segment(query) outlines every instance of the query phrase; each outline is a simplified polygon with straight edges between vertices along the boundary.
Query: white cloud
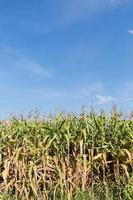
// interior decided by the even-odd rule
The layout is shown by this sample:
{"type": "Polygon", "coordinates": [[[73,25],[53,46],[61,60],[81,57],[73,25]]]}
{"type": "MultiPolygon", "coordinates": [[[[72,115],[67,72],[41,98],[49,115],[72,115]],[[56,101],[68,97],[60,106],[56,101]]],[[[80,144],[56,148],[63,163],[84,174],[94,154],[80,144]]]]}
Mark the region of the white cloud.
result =
{"type": "Polygon", "coordinates": [[[33,59],[30,58],[24,55],[20,50],[12,48],[2,48],[4,49],[0,49],[0,69],[1,71],[5,70],[9,72],[7,73],[11,72],[15,74],[20,74],[20,75],[24,73],[26,75],[31,76],[31,75],[44,78],[53,78],[54,76],[52,72],[46,67],[41,65],[33,59]]]}
{"type": "Polygon", "coordinates": [[[85,87],[79,90],[80,94],[84,95],[85,96],[90,96],[92,94],[99,93],[103,92],[104,87],[102,83],[96,83],[98,84],[93,84],[85,87]]]}
{"type": "Polygon", "coordinates": [[[64,23],[64,25],[72,23],[75,21],[89,17],[89,18],[98,14],[105,11],[109,11],[115,7],[127,4],[132,2],[132,0],[65,0],[63,1],[64,7],[64,12],[63,10],[64,16],[62,16],[62,23],[64,23]]]}
{"type": "Polygon", "coordinates": [[[65,2],[64,5],[64,15],[62,19],[63,19],[64,23],[68,24],[79,19],[86,18],[87,16],[91,16],[94,15],[100,11],[104,9],[104,8],[107,4],[108,3],[107,1],[109,0],[101,0],[103,1],[99,0],[66,0],[68,1],[63,1],[65,2]]]}
{"type": "Polygon", "coordinates": [[[107,96],[97,95],[98,103],[100,105],[108,103],[114,103],[114,102],[116,99],[115,98],[111,96],[107,96]]]}
{"type": "Polygon", "coordinates": [[[133,100],[133,81],[129,81],[125,83],[124,82],[123,86],[119,92],[119,94],[120,98],[124,101],[131,101],[132,98],[133,100]]]}
{"type": "Polygon", "coordinates": [[[133,35],[133,29],[129,29],[128,32],[129,34],[133,35]]]}
{"type": "Polygon", "coordinates": [[[133,102],[133,98],[127,98],[126,101],[131,102],[133,102]]]}
{"type": "MultiPolygon", "coordinates": [[[[97,15],[102,12],[106,12],[111,10],[118,6],[127,4],[128,3],[133,2],[132,0],[58,0],[50,2],[49,8],[53,11],[50,17],[49,23],[45,22],[42,19],[38,20],[27,20],[27,19],[18,24],[21,28],[25,28],[27,31],[31,32],[31,30],[36,33],[36,32],[40,34],[40,33],[47,34],[50,32],[56,31],[57,29],[71,25],[71,24],[83,19],[89,19],[92,17],[97,15]]],[[[48,13],[47,15],[46,13],[45,18],[49,18],[49,17],[48,13]]],[[[46,5],[44,4],[46,3],[42,4],[42,8],[46,5]]]]}
{"type": "Polygon", "coordinates": [[[17,60],[15,64],[17,68],[21,68],[21,69],[26,71],[26,72],[31,74],[36,75],[43,78],[52,78],[54,77],[52,73],[46,68],[42,66],[35,61],[24,56],[23,57],[22,55],[18,61],[17,60]]]}

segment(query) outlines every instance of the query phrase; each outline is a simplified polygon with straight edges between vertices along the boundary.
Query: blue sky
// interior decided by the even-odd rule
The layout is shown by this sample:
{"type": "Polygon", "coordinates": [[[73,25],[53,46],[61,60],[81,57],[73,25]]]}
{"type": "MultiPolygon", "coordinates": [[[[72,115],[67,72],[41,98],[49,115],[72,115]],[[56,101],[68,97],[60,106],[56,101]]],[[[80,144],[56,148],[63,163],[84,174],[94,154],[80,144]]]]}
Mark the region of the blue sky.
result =
{"type": "Polygon", "coordinates": [[[24,0],[20,1],[16,0],[0,0],[0,105],[1,109],[0,114],[1,117],[6,116],[11,113],[27,112],[36,108],[40,109],[44,112],[49,112],[57,110],[72,111],[78,112],[83,104],[87,107],[93,104],[98,108],[102,108],[109,109],[115,103],[121,108],[128,111],[133,109],[133,0],[24,0]]]}

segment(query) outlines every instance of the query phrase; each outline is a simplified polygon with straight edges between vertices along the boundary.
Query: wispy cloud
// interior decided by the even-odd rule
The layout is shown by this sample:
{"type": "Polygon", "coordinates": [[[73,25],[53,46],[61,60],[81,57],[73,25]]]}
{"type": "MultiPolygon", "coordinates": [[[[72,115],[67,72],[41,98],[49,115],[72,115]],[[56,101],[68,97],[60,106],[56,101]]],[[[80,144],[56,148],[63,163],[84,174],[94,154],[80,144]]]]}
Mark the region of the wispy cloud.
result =
{"type": "Polygon", "coordinates": [[[91,96],[89,95],[99,93],[103,92],[104,87],[102,83],[98,83],[96,84],[91,84],[79,90],[80,93],[85,96],[91,96]]]}
{"type": "Polygon", "coordinates": [[[112,9],[117,6],[124,5],[132,2],[132,0],[65,0],[64,2],[63,0],[64,8],[64,17],[63,15],[62,20],[65,24],[69,24],[80,19],[89,18],[93,16],[97,15],[102,12],[106,11],[110,11],[110,9],[112,9]]]}
{"type": "Polygon", "coordinates": [[[111,4],[119,6],[117,5],[120,5],[130,3],[133,1],[131,0],[108,0],[112,3],[111,4]]]}
{"type": "Polygon", "coordinates": [[[32,98],[37,99],[35,98],[40,99],[46,99],[59,98],[63,98],[67,97],[67,93],[66,93],[63,91],[44,88],[45,89],[40,89],[24,88],[20,88],[16,86],[16,87],[11,86],[4,84],[6,85],[0,85],[0,92],[5,93],[11,93],[14,97],[14,95],[16,96],[20,96],[32,98]]]}
{"type": "Polygon", "coordinates": [[[63,19],[64,23],[68,24],[73,22],[79,19],[82,19],[96,14],[104,8],[107,3],[107,1],[105,0],[101,1],[97,0],[67,0],[69,1],[64,1],[64,14],[63,19]]]}
{"type": "Polygon", "coordinates": [[[130,35],[133,35],[133,29],[129,29],[128,32],[130,35]]]}
{"type": "Polygon", "coordinates": [[[114,103],[116,99],[115,98],[111,96],[107,96],[97,95],[98,103],[100,105],[106,104],[109,103],[114,103]]]}
{"type": "MultiPolygon", "coordinates": [[[[59,28],[68,26],[80,20],[93,18],[92,17],[97,15],[102,12],[106,12],[111,10],[118,6],[127,4],[133,1],[131,0],[62,0],[57,0],[55,1],[50,1],[49,8],[50,9],[52,14],[49,16],[47,13],[44,17],[52,19],[47,23],[41,18],[42,19],[36,21],[30,20],[22,20],[19,24],[20,28],[24,28],[28,31],[31,32],[31,30],[36,33],[40,33],[47,34],[51,32],[53,32],[59,29],[59,28]]],[[[45,5],[45,2],[43,2],[42,7],[42,9],[45,5]]],[[[13,20],[16,21],[16,18],[13,20]]]]}
{"type": "Polygon", "coordinates": [[[133,100],[133,81],[127,81],[129,82],[125,82],[123,85],[123,86],[119,92],[119,94],[120,98],[124,101],[131,101],[132,98],[133,100]]]}
{"type": "Polygon", "coordinates": [[[46,67],[41,65],[33,59],[28,57],[21,52],[20,50],[12,48],[2,48],[4,49],[0,49],[0,69],[5,69],[13,72],[18,74],[26,74],[30,76],[31,75],[40,77],[45,78],[53,78],[54,76],[52,72],[46,67]]]}

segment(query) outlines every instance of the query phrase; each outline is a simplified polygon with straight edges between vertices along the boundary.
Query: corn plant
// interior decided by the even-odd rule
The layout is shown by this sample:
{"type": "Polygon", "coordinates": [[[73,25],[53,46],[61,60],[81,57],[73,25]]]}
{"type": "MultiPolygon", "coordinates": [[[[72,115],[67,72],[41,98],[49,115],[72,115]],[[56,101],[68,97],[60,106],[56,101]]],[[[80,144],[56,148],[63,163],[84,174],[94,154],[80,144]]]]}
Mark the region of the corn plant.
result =
{"type": "Polygon", "coordinates": [[[99,114],[93,112],[87,113],[83,112],[81,115],[71,114],[66,115],[60,114],[46,118],[40,119],[36,117],[29,117],[26,119],[23,117],[18,118],[14,117],[8,121],[0,123],[0,199],[5,199],[44,200],[52,200],[63,199],[70,200],[75,199],[94,199],[109,200],[114,199],[119,200],[128,198],[129,200],[132,193],[131,177],[133,166],[133,121],[130,117],[125,119],[119,112],[113,111],[110,116],[103,112],[99,114]]]}

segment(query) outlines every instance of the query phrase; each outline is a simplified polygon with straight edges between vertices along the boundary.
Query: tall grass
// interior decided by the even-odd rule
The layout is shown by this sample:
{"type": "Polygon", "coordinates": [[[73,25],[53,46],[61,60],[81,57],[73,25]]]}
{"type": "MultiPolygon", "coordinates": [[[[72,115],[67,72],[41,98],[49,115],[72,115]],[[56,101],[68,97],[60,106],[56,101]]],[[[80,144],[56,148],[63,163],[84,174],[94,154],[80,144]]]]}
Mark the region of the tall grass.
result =
{"type": "Polygon", "coordinates": [[[79,116],[72,114],[64,115],[60,114],[54,117],[42,120],[36,119],[13,118],[8,122],[0,124],[0,199],[7,200],[23,199],[26,200],[60,200],[64,199],[69,200],[90,200],[123,200],[129,200],[133,199],[133,177],[132,173],[133,165],[133,119],[126,119],[119,113],[115,111],[112,111],[111,115],[107,115],[103,112],[99,114],[92,112],[88,114],[83,113],[79,116]]]}

